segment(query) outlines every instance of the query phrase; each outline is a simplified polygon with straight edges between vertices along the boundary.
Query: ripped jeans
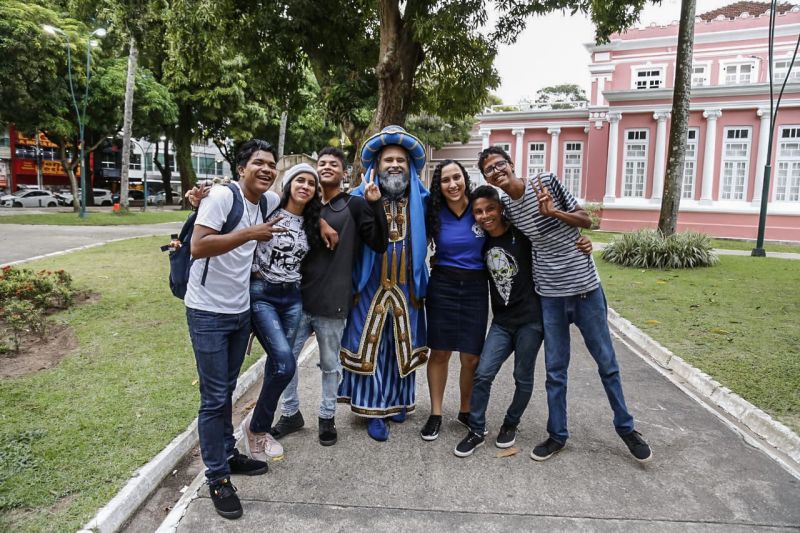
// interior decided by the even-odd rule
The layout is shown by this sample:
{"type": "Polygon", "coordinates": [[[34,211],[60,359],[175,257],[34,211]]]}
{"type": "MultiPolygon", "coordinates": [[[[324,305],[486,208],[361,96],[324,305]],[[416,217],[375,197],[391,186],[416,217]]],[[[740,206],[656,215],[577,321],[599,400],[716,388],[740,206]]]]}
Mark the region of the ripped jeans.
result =
{"type": "MultiPolygon", "coordinates": [[[[313,331],[316,337],[319,348],[319,367],[321,371],[321,402],[319,412],[319,417],[325,419],[334,419],[338,388],[342,375],[342,369],[339,356],[341,344],[341,338],[346,322],[346,318],[334,318],[317,315],[310,315],[303,312],[297,331],[293,350],[295,359],[299,358],[300,353],[307,339],[313,331]]],[[[298,375],[296,374],[283,392],[282,415],[291,416],[299,411],[300,402],[298,392],[298,375]]]]}
{"type": "Polygon", "coordinates": [[[267,354],[263,384],[255,407],[249,430],[258,433],[268,432],[272,425],[278,401],[285,388],[295,375],[296,363],[292,350],[302,312],[302,305],[299,283],[271,283],[263,280],[253,279],[250,284],[251,318],[254,332],[267,354]]]}

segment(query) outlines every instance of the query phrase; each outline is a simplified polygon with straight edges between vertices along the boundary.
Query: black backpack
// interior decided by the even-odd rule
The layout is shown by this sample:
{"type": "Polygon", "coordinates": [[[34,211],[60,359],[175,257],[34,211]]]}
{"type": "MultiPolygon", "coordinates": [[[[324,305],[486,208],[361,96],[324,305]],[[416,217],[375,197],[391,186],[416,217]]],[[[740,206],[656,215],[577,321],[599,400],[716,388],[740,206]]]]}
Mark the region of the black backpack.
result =
{"type": "MultiPolygon", "coordinates": [[[[197,215],[196,211],[190,214],[182,227],[178,239],[182,245],[169,253],[170,264],[169,283],[172,294],[178,298],[183,299],[186,293],[192,265],[196,259],[191,256],[191,240],[197,215]]],[[[238,225],[244,213],[244,204],[238,187],[230,182],[227,186],[233,194],[233,204],[219,233],[226,234],[232,232],[238,225]]],[[[266,220],[268,207],[266,197],[262,195],[259,201],[259,206],[262,216],[262,221],[266,220]]],[[[201,281],[201,285],[205,285],[210,258],[205,258],[205,264],[201,281]]]]}

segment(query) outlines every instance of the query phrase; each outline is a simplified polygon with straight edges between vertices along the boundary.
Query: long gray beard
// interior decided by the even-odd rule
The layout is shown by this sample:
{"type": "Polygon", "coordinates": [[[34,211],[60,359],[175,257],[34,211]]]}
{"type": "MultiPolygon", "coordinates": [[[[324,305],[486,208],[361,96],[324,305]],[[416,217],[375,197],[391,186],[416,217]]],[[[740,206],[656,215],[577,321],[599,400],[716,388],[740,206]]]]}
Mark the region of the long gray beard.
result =
{"type": "Polygon", "coordinates": [[[387,172],[379,173],[379,186],[381,193],[391,200],[398,200],[404,196],[409,184],[410,180],[409,174],[404,172],[400,174],[391,174],[387,172]]]}

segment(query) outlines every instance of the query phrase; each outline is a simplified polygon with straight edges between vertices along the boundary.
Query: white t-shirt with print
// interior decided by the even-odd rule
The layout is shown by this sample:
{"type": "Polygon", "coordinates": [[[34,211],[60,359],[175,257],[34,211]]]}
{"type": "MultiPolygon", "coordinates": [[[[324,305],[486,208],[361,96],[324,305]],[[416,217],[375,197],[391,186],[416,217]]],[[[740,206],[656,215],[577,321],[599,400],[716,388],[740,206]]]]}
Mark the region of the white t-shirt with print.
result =
{"type": "MultiPolygon", "coordinates": [[[[250,272],[257,241],[249,241],[226,253],[209,259],[205,285],[201,284],[206,258],[195,260],[190,271],[190,276],[184,301],[186,306],[190,308],[224,314],[234,314],[244,312],[250,308],[249,291],[250,272]]],[[[202,200],[195,223],[219,231],[222,227],[233,205],[233,197],[229,188],[225,186],[213,186],[210,191],[208,197],[202,200]]],[[[243,216],[233,231],[238,231],[262,222],[259,206],[248,201],[239,188],[244,204],[243,216]]],[[[276,193],[269,191],[265,193],[269,212],[276,208],[280,200],[276,193]]]]}
{"type": "Polygon", "coordinates": [[[299,282],[301,278],[300,267],[303,259],[309,250],[309,244],[303,226],[304,216],[295,215],[284,209],[279,209],[273,215],[269,216],[268,221],[281,215],[282,219],[274,226],[288,229],[283,233],[276,233],[271,240],[258,242],[252,270],[261,273],[262,278],[271,283],[299,282]]]}

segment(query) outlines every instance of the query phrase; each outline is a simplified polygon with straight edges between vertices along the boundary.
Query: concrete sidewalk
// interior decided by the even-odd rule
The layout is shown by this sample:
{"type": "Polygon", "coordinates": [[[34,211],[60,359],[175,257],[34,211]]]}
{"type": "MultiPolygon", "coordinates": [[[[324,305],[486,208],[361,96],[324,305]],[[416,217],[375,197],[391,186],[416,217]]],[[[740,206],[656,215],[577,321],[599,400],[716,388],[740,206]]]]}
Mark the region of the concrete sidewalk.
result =
{"type": "Polygon", "coordinates": [[[570,375],[569,403],[571,437],[564,451],[541,464],[528,457],[533,446],[546,437],[543,351],[537,360],[535,391],[517,437],[518,455],[497,459],[494,439],[513,391],[510,360],[496,379],[487,419],[490,431],[486,445],[464,460],[453,455],[453,448],[467,431],[456,422],[458,361],[453,357],[445,403],[445,421],[438,441],[422,442],[418,434],[428,415],[429,402],[424,370],[417,373],[417,410],[404,424],[392,424],[390,441],[381,444],[367,437],[365,421],[352,415],[347,407],[339,406],[337,421],[340,437],[338,445],[326,448],[317,442],[317,408],[319,397],[319,372],[312,358],[301,369],[302,410],[308,428],[285,438],[286,460],[273,464],[267,476],[233,478],[246,511],[242,518],[231,522],[216,515],[204,485],[177,527],[182,532],[217,531],[413,531],[626,530],[649,531],[718,531],[787,530],[800,528],[800,481],[697,403],[621,343],[616,342],[628,404],[640,430],[655,451],[652,463],[639,465],[613,430],[610,411],[594,365],[576,330],[572,330],[574,351],[570,375]]]}

